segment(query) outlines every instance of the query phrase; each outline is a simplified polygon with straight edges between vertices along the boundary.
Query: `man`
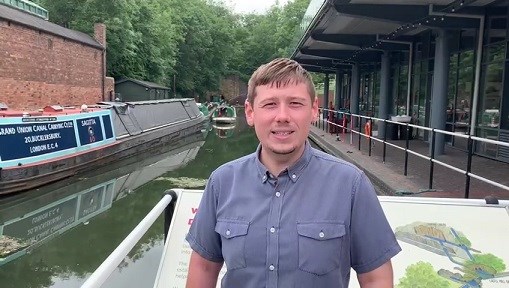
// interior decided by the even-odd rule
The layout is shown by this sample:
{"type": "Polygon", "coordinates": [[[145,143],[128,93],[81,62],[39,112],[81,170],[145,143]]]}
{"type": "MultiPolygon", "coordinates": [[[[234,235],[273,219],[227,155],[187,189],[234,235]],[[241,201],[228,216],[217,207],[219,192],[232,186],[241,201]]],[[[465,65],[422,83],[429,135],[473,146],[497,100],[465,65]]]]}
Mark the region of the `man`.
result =
{"type": "Polygon", "coordinates": [[[351,268],[356,270],[361,288],[372,287],[381,288],[393,286],[393,275],[390,259],[401,250],[384,215],[373,188],[366,176],[355,166],[312,148],[307,141],[310,125],[318,116],[318,102],[310,75],[295,61],[287,59],[277,59],[258,68],[249,80],[248,98],[245,104],[246,119],[249,125],[254,126],[260,144],[256,152],[221,166],[211,174],[196,216],[186,238],[193,250],[191,257],[187,282],[187,288],[215,287],[219,271],[224,261],[228,270],[222,281],[222,287],[234,288],[269,287],[300,287],[339,288],[348,286],[351,268]]]}

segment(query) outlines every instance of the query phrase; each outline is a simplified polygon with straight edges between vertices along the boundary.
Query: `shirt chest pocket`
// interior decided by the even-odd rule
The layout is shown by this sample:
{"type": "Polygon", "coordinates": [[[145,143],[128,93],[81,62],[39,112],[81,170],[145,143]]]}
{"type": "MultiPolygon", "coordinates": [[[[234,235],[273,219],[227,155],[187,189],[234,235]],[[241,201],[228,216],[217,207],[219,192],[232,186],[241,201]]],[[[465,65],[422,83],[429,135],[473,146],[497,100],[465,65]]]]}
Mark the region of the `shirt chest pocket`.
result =
{"type": "Polygon", "coordinates": [[[222,254],[227,267],[230,270],[244,268],[246,267],[245,252],[245,246],[246,238],[249,228],[249,222],[236,220],[223,220],[219,219],[216,224],[215,229],[216,232],[221,235],[222,245],[222,254]]]}
{"type": "Polygon", "coordinates": [[[341,223],[333,223],[329,222],[325,223],[317,222],[311,223],[297,223],[299,254],[299,269],[311,273],[318,275],[324,275],[336,269],[340,266],[342,242],[345,231],[345,226],[341,223]]]}

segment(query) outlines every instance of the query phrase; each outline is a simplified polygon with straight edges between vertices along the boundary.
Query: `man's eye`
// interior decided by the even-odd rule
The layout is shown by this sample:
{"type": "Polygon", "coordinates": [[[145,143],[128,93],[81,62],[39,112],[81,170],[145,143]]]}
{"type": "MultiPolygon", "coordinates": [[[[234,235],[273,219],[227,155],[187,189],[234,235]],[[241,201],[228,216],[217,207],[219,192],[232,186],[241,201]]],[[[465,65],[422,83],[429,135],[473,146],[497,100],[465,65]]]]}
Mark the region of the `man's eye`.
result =
{"type": "Polygon", "coordinates": [[[295,106],[301,106],[304,105],[300,102],[291,102],[290,105],[295,106]]]}
{"type": "Polygon", "coordinates": [[[275,103],[271,102],[272,103],[267,103],[262,106],[264,107],[271,107],[275,106],[275,103]]]}

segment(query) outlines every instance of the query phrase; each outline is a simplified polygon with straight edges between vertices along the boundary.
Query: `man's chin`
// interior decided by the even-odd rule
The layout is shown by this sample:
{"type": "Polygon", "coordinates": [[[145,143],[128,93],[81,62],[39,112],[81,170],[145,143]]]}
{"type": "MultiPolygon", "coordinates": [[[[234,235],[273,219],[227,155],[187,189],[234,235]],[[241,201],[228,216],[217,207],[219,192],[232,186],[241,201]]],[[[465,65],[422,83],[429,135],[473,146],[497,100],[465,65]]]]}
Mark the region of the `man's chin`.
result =
{"type": "Polygon", "coordinates": [[[276,154],[277,155],[289,155],[295,152],[296,150],[296,148],[294,147],[282,148],[284,147],[271,147],[270,149],[272,153],[276,154]]]}

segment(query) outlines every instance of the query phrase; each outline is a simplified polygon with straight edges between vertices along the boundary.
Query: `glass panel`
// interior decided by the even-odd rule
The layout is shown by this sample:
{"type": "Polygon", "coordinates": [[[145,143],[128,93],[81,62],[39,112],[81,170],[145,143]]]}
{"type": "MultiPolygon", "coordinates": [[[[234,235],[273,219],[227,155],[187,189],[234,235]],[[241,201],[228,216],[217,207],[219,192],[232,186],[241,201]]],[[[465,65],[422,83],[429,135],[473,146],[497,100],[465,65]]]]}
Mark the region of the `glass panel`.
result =
{"type": "Polygon", "coordinates": [[[403,65],[405,66],[401,66],[400,75],[398,94],[398,99],[396,104],[397,106],[397,115],[407,115],[406,107],[407,103],[406,104],[407,100],[408,78],[408,65],[403,65]]]}
{"type": "Polygon", "coordinates": [[[419,103],[420,76],[422,75],[418,74],[414,74],[412,80],[412,91],[411,98],[412,104],[411,109],[412,121],[413,123],[417,123],[418,119],[419,103]]]}
{"type": "Polygon", "coordinates": [[[365,114],[367,107],[367,102],[369,91],[369,74],[363,74],[361,77],[361,90],[359,102],[359,110],[361,115],[365,115],[365,114]]]}
{"type": "Polygon", "coordinates": [[[460,54],[458,76],[457,96],[455,110],[455,126],[457,131],[461,131],[468,132],[468,127],[470,120],[470,101],[472,98],[473,92],[474,70],[474,53],[471,49],[470,51],[465,51],[460,54]]]}
{"type": "Polygon", "coordinates": [[[373,107],[374,112],[374,116],[377,117],[379,116],[379,112],[380,92],[380,83],[381,81],[380,70],[378,70],[375,75],[374,90],[373,107]]]}
{"type": "Polygon", "coordinates": [[[421,73],[427,73],[428,71],[428,61],[426,60],[422,61],[421,62],[421,73]]]}
{"type": "MultiPolygon", "coordinates": [[[[420,75],[419,89],[417,93],[418,95],[418,103],[417,120],[417,124],[421,126],[426,126],[425,119],[425,114],[426,110],[425,103],[426,99],[427,81],[428,73],[424,73],[420,75]]],[[[419,130],[419,137],[422,138],[424,137],[424,130],[420,129],[419,130]]]]}
{"type": "Polygon", "coordinates": [[[503,61],[505,58],[505,42],[500,42],[495,44],[485,47],[484,54],[484,63],[488,63],[496,61],[503,61]]]}
{"type": "Polygon", "coordinates": [[[457,68],[458,54],[454,54],[450,57],[449,70],[448,84],[447,107],[447,115],[446,122],[450,123],[454,122],[454,113],[456,93],[457,68]]]}
{"type": "Polygon", "coordinates": [[[502,17],[498,18],[492,18],[490,22],[489,41],[489,43],[493,43],[501,41],[504,41],[506,37],[507,25],[507,18],[505,17],[502,17]]]}
{"type": "Polygon", "coordinates": [[[499,127],[500,117],[500,108],[503,84],[502,82],[503,76],[503,62],[490,64],[484,67],[485,71],[485,80],[482,97],[482,108],[479,112],[479,126],[494,128],[499,127]]]}
{"type": "Polygon", "coordinates": [[[472,30],[468,30],[462,31],[461,36],[460,46],[460,50],[470,50],[475,48],[477,44],[477,29],[470,29],[472,30]]]}
{"type": "Polygon", "coordinates": [[[412,74],[420,73],[421,69],[421,62],[419,61],[417,62],[415,62],[413,68],[412,74]]]}
{"type": "Polygon", "coordinates": [[[398,98],[398,89],[399,73],[396,73],[400,71],[399,70],[398,68],[395,68],[395,73],[392,79],[392,91],[391,96],[392,94],[392,99],[393,105],[391,114],[393,115],[397,115],[397,106],[398,98]]]}
{"type": "Polygon", "coordinates": [[[423,56],[422,54],[423,46],[422,48],[422,43],[417,43],[416,45],[415,60],[413,61],[417,60],[417,61],[421,60],[423,56]]]}

